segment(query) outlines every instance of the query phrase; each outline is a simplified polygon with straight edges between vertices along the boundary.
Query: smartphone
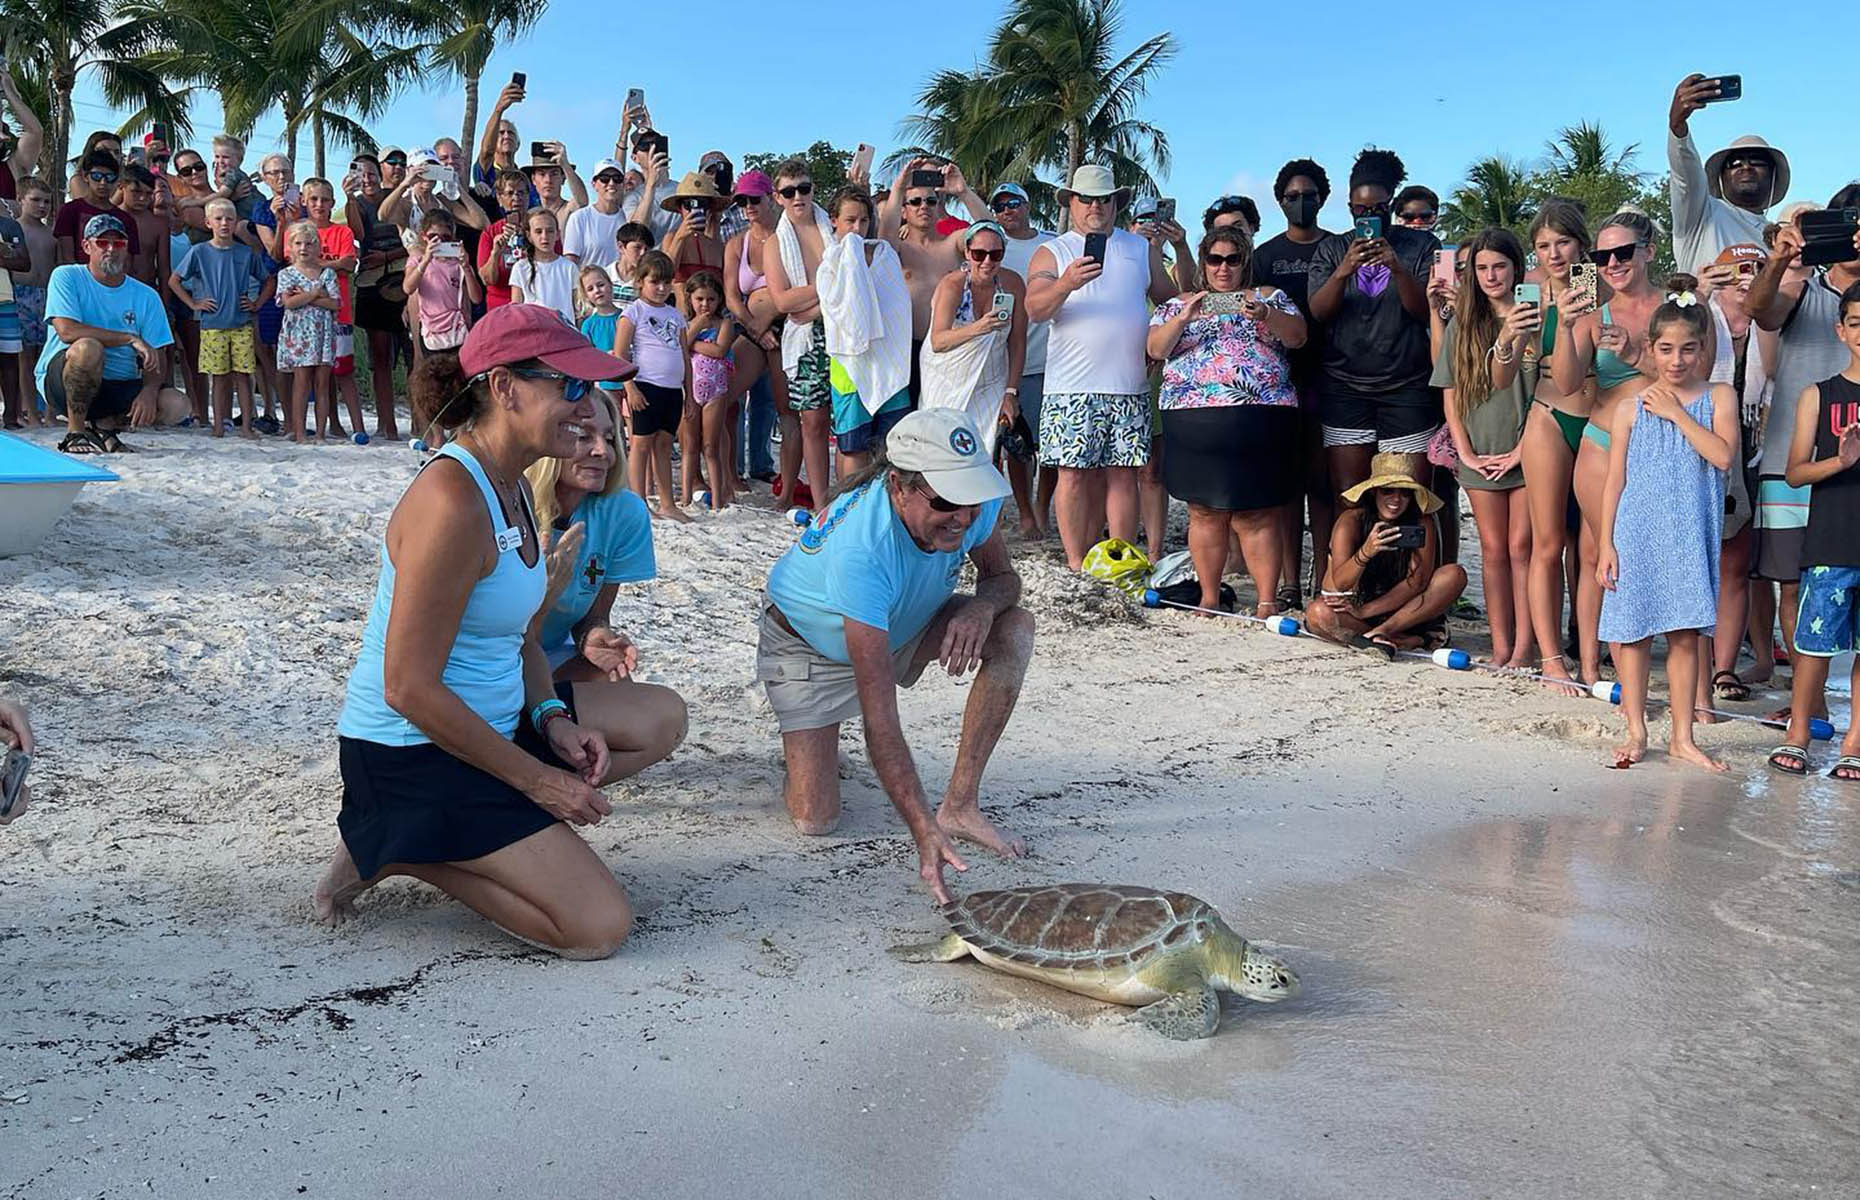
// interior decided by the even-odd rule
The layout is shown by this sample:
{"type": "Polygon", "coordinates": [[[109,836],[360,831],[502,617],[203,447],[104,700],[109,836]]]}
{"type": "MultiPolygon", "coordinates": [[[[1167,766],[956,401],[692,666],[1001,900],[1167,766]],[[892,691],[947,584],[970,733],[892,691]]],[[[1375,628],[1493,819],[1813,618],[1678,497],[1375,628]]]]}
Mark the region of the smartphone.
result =
{"type": "Polygon", "coordinates": [[[694,197],[687,199],[684,203],[684,211],[688,214],[701,216],[707,214],[710,205],[703,199],[694,197]]]}
{"type": "Polygon", "coordinates": [[[1354,226],[1355,237],[1359,240],[1370,240],[1382,238],[1383,228],[1382,218],[1378,216],[1357,217],[1354,226]]]}
{"type": "Polygon", "coordinates": [[[1244,291],[1233,292],[1209,292],[1202,300],[1197,310],[1199,315],[1227,315],[1240,313],[1248,296],[1244,291]]]}
{"type": "Polygon", "coordinates": [[[152,137],[166,145],[170,145],[169,125],[165,122],[154,122],[152,128],[152,137]]]}
{"type": "Polygon", "coordinates": [[[1572,308],[1582,304],[1591,309],[1596,305],[1598,298],[1598,269],[1595,263],[1586,261],[1572,264],[1570,271],[1570,303],[1572,308]]]}
{"type": "Polygon", "coordinates": [[[1734,74],[1715,77],[1707,82],[1715,83],[1719,94],[1712,99],[1704,102],[1708,104],[1738,100],[1742,98],[1742,82],[1741,75],[1734,74]]]}
{"type": "Polygon", "coordinates": [[[870,145],[862,142],[857,145],[851,164],[851,175],[868,178],[875,156],[875,148],[870,145]]]}
{"type": "Polygon", "coordinates": [[[1860,258],[1860,253],[1853,244],[1856,231],[1860,229],[1860,209],[1844,208],[1803,212],[1797,218],[1797,224],[1804,240],[1800,261],[1802,265],[1817,266],[1849,262],[1860,258]]]}
{"type": "Polygon", "coordinates": [[[440,258],[461,258],[463,254],[462,242],[441,242],[434,248],[434,256],[440,258]]]}
{"type": "Polygon", "coordinates": [[[998,290],[993,297],[992,310],[995,317],[1003,321],[1010,321],[1014,310],[1015,297],[1010,293],[998,290]]]}
{"type": "Polygon", "coordinates": [[[1426,537],[1426,529],[1420,525],[1404,525],[1399,528],[1393,543],[1394,547],[1400,549],[1419,549],[1425,545],[1426,537]]]}
{"type": "Polygon", "coordinates": [[[1521,304],[1530,304],[1541,308],[1542,294],[1541,283],[1520,283],[1514,286],[1514,302],[1521,304]]]}
{"type": "Polygon", "coordinates": [[[1101,233],[1088,233],[1084,239],[1083,256],[1095,260],[1102,265],[1105,261],[1105,254],[1108,241],[1108,235],[1101,233]]]}
{"type": "Polygon", "coordinates": [[[23,788],[25,778],[33,757],[17,749],[9,749],[6,753],[3,767],[0,767],[0,819],[10,815],[23,788]]]}
{"type": "Polygon", "coordinates": [[[1163,198],[1158,200],[1154,216],[1157,223],[1174,223],[1176,216],[1176,200],[1172,198],[1163,198]]]}
{"type": "Polygon", "coordinates": [[[643,89],[635,87],[628,90],[623,107],[623,113],[629,113],[642,110],[645,104],[643,89]]]}
{"type": "Polygon", "coordinates": [[[301,199],[301,187],[294,183],[286,186],[282,193],[282,197],[287,205],[297,206],[301,199]]]}
{"type": "Polygon", "coordinates": [[[908,187],[913,189],[922,188],[928,188],[940,190],[944,182],[942,171],[931,169],[916,169],[911,172],[908,187]]]}
{"type": "Polygon", "coordinates": [[[532,159],[536,161],[547,161],[551,155],[551,150],[547,142],[532,141],[530,149],[532,159]]]}
{"type": "Polygon", "coordinates": [[[441,163],[433,162],[426,165],[424,175],[425,179],[431,182],[436,192],[456,185],[457,177],[453,169],[441,163]]]}
{"type": "Polygon", "coordinates": [[[1457,282],[1457,273],[1455,267],[1457,255],[1457,245],[1446,245],[1436,250],[1433,263],[1433,276],[1444,283],[1453,284],[1457,282]]]}
{"type": "Polygon", "coordinates": [[[521,89],[526,89],[527,81],[527,77],[525,73],[521,72],[513,72],[511,79],[511,85],[521,89]]]}

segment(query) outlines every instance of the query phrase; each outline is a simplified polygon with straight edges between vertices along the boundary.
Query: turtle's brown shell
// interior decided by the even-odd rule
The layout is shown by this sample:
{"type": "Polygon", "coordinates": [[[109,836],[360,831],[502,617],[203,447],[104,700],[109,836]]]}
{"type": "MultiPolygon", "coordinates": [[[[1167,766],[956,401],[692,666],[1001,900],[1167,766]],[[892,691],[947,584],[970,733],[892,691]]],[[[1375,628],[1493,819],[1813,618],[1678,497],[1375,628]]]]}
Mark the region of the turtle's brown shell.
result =
{"type": "Polygon", "coordinates": [[[1219,923],[1218,913],[1204,901],[1187,894],[1146,887],[1074,883],[972,893],[941,909],[953,931],[972,947],[1007,961],[1056,970],[1134,967],[1161,951],[1202,944],[1219,923]]]}

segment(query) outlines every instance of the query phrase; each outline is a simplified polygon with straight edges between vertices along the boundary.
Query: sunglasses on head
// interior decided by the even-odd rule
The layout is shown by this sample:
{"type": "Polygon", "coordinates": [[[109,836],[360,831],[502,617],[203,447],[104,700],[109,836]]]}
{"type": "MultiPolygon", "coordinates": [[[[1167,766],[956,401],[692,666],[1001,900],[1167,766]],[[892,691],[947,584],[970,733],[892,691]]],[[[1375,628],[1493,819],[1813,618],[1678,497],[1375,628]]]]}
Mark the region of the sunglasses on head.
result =
{"type": "Polygon", "coordinates": [[[970,260],[979,263],[986,261],[990,261],[998,263],[1004,258],[1005,249],[996,249],[968,248],[967,253],[970,260]]]}
{"type": "Polygon", "coordinates": [[[992,201],[991,207],[993,211],[998,212],[1012,211],[1025,206],[1026,202],[1019,197],[1009,196],[1001,196],[992,201]]]}
{"type": "Polygon", "coordinates": [[[937,495],[926,487],[920,485],[914,488],[927,502],[934,511],[942,513],[953,513],[979,506],[959,504],[947,500],[937,495]]]}
{"type": "Polygon", "coordinates": [[[560,372],[543,368],[527,368],[511,367],[511,373],[527,380],[563,381],[563,402],[572,404],[577,403],[588,393],[590,386],[587,381],[572,377],[560,372]]]}
{"type": "Polygon", "coordinates": [[[1611,261],[1623,264],[1630,262],[1641,246],[1639,242],[1632,242],[1610,249],[1599,249],[1590,251],[1588,256],[1592,263],[1598,266],[1607,266],[1611,261]]]}
{"type": "Polygon", "coordinates": [[[805,181],[779,188],[778,193],[785,199],[793,199],[799,196],[807,196],[813,194],[814,186],[811,181],[805,181]]]}
{"type": "Polygon", "coordinates": [[[1246,265],[1249,256],[1245,253],[1219,254],[1210,252],[1204,258],[1204,262],[1210,267],[1218,266],[1223,267],[1237,268],[1246,265]]]}
{"type": "Polygon", "coordinates": [[[94,171],[88,171],[87,176],[90,181],[96,183],[115,183],[119,176],[113,172],[94,171]]]}

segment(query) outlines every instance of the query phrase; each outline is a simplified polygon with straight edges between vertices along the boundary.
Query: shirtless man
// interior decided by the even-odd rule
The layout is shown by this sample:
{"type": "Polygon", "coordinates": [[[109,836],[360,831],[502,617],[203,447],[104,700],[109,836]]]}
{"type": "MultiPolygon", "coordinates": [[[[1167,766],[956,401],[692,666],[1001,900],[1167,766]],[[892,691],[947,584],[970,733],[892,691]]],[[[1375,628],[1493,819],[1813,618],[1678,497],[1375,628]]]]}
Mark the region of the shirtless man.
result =
{"type": "Polygon", "coordinates": [[[913,307],[911,399],[914,407],[920,397],[920,353],[931,324],[932,298],[941,279],[962,265],[962,249],[957,237],[937,234],[937,223],[945,217],[944,196],[960,198],[973,219],[985,219],[989,213],[985,202],[967,183],[959,167],[952,163],[941,166],[922,158],[907,161],[879,210],[880,235],[891,241],[900,258],[913,307]],[[912,174],[918,171],[934,171],[942,176],[941,187],[911,186],[912,174]]]}
{"type": "Polygon", "coordinates": [[[169,222],[167,216],[154,210],[155,176],[145,167],[134,162],[126,164],[116,197],[121,211],[134,221],[138,239],[138,250],[131,256],[129,275],[162,293],[170,271],[169,222]]]}
{"type": "MultiPolygon", "coordinates": [[[[806,162],[791,158],[776,169],[776,196],[784,214],[776,233],[764,242],[762,268],[775,307],[787,318],[780,351],[789,382],[790,406],[800,417],[803,458],[810,496],[817,507],[829,494],[828,443],[831,425],[829,363],[814,280],[826,248],[822,228],[828,220],[813,198],[814,187],[806,162]],[[790,225],[797,236],[805,277],[792,281],[781,259],[782,230],[790,225]]],[[[794,499],[796,480],[784,475],[782,496],[794,499]]]]}

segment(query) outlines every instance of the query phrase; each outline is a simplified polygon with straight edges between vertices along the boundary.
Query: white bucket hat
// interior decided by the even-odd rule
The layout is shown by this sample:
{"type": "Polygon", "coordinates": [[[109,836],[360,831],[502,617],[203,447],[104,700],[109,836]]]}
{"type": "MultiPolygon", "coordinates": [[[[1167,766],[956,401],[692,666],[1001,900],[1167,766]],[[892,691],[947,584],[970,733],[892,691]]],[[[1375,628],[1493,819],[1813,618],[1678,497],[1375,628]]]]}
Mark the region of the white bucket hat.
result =
{"type": "Polygon", "coordinates": [[[1107,165],[1087,164],[1076,168],[1069,185],[1059,189],[1057,195],[1059,203],[1068,204],[1075,195],[1089,197],[1113,196],[1115,205],[1121,207],[1129,201],[1131,189],[1118,187],[1115,183],[1112,171],[1107,165]]]}
{"type": "Polygon", "coordinates": [[[957,505],[977,505],[1006,497],[1012,491],[1007,480],[990,462],[979,433],[961,410],[947,408],[927,408],[907,414],[885,437],[886,456],[893,467],[922,474],[930,488],[941,498],[957,505]]]}
{"type": "Polygon", "coordinates": [[[1704,166],[1710,195],[1723,199],[1722,176],[1725,161],[1743,151],[1760,151],[1769,155],[1773,163],[1772,188],[1767,207],[1774,205],[1787,195],[1791,178],[1789,161],[1782,151],[1769,145],[1761,136],[1748,135],[1738,138],[1729,145],[1711,155],[1704,166]]]}

